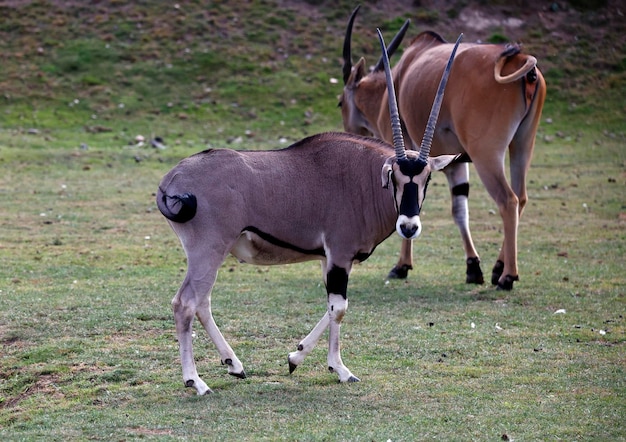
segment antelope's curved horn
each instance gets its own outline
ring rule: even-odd
[[[343,57],[344,61],[343,70],[343,77],[344,85],[346,84],[350,75],[352,68],[351,42],[351,38],[354,21],[359,10],[361,5],[358,5],[353,11],[350,16],[344,40],[343,51]]]
[[[458,38],[452,51],[439,84],[437,92],[429,117],[420,148],[419,155],[419,159],[427,163],[434,134],[435,128],[438,117],[443,99],[444,93],[448,78],[457,49],[464,35],[461,33]]]
[[[393,55],[398,48],[405,35],[409,25],[410,25],[410,19],[407,19],[401,28],[398,32],[394,37],[387,48],[388,57],[394,56]],[[382,55],[378,61],[374,68],[374,72],[380,71],[384,69],[383,58]]]
[[[388,96],[388,103],[392,129],[393,139],[393,143],[397,160],[401,160],[406,159],[406,153],[405,149],[397,103],[393,81],[389,64],[389,60],[383,37],[380,29],[377,29],[378,36],[381,46],[383,64],[385,72]]]

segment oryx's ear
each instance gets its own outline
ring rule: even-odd
[[[346,86],[355,86],[363,77],[367,75],[367,72],[365,66],[365,60],[362,56],[359,61],[353,67],[347,82],[346,81]]]
[[[383,188],[388,188],[391,178],[393,171],[392,165],[395,159],[395,157],[391,157],[387,159],[382,168],[381,176],[382,180],[382,184]]]
[[[435,171],[439,171],[447,166],[456,159],[462,155],[439,155],[441,156],[433,157],[429,158],[429,162],[432,170]]]

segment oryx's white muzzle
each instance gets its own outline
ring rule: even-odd
[[[408,217],[404,215],[399,215],[396,224],[396,230],[401,237],[409,240],[417,238],[421,234],[422,228],[420,217],[417,215],[412,217]]]

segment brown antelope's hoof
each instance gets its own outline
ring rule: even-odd
[[[492,270],[492,276],[491,281],[492,285],[496,285],[500,284],[498,282],[504,270],[504,262],[499,260],[497,260]]]
[[[245,371],[241,371],[243,372],[237,373],[229,372],[230,375],[237,378],[241,379],[245,379],[246,377]]]
[[[472,258],[468,258],[466,262],[467,266],[466,277],[466,283],[471,284],[484,284],[484,278],[483,273],[480,267],[480,260],[477,256]]]
[[[401,266],[400,267],[396,266],[390,271],[388,275],[388,279],[406,279],[408,275],[408,270],[412,270],[412,266],[406,264]]]
[[[498,282],[497,285],[497,289],[500,290],[504,290],[509,291],[513,289],[513,284],[515,281],[519,281],[519,277],[518,276],[506,275],[504,280],[502,282]]]

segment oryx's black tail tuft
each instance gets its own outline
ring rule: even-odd
[[[185,193],[178,195],[167,195],[163,189],[159,188],[156,199],[157,205],[161,213],[168,219],[174,222],[180,223],[184,223],[190,220],[195,216],[197,208],[197,200],[194,194],[189,193]]]

